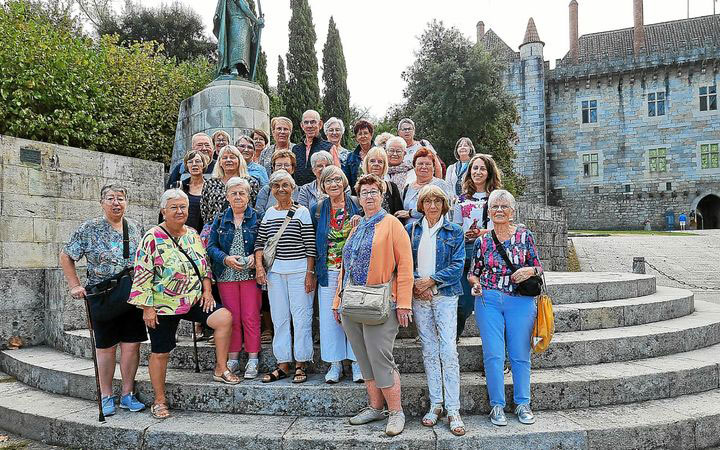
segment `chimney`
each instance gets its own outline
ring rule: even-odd
[[[578,9],[578,4],[577,0],[571,0],[569,7],[569,54],[570,58],[573,63],[578,63],[579,55],[579,42]]]
[[[485,26],[483,21],[479,21],[476,26],[477,39],[477,43],[481,41],[485,33]]]
[[[646,43],[643,12],[643,0],[634,0],[633,7],[634,28],[633,41],[633,47],[634,55],[637,56],[644,52],[646,48]]]

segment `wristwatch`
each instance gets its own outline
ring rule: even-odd
[[[537,276],[538,276],[538,270],[536,266],[532,268],[534,269],[534,275]]]

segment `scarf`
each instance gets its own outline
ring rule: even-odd
[[[343,285],[347,285],[348,280],[348,276],[352,276],[352,284],[357,285],[366,285],[370,262],[373,238],[374,238],[375,226],[387,215],[386,210],[382,209],[371,217],[365,217],[361,219],[356,229],[349,238],[343,250],[343,260],[345,267]]]

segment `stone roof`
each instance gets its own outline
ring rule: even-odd
[[[645,25],[646,49],[647,54],[670,53],[677,53],[699,48],[720,47],[720,15],[705,16]],[[632,57],[633,53],[633,28],[620,29],[584,35],[579,38],[578,62],[582,64],[610,59]],[[568,53],[562,60],[563,66],[572,64]]]
[[[528,21],[526,32],[521,46],[526,44],[533,43],[544,43],[540,38],[534,21],[532,17]]]
[[[519,59],[518,53],[512,50],[512,48],[505,43],[492,29],[489,29],[478,43],[483,46],[486,50],[494,56],[503,61],[511,61]]]

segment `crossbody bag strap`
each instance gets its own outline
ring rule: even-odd
[[[191,264],[201,284],[203,279],[197,266],[193,259],[189,256],[187,252],[180,246],[178,241],[161,225],[158,226],[168,235],[175,245]]]
[[[494,228],[491,232],[495,245],[498,250],[498,252],[512,271],[514,273],[517,269],[515,265],[511,261],[509,257],[503,244],[499,240],[496,234]]]
[[[122,219],[123,235],[123,257],[125,260],[129,259],[130,255],[129,254],[129,228],[127,220],[124,218]]]
[[[411,229],[411,244],[414,240],[415,229],[418,222],[416,221],[417,222],[413,222]],[[413,262],[414,270],[417,270],[417,263],[416,258],[413,258]]]
[[[274,238],[271,238],[276,240],[280,238],[289,224],[294,215],[296,211],[297,205],[296,203],[293,203],[280,228],[273,237]]]
[[[488,195],[485,200],[485,204],[483,210],[483,219],[482,217],[483,223],[483,229],[487,229],[488,222],[489,197]]]

